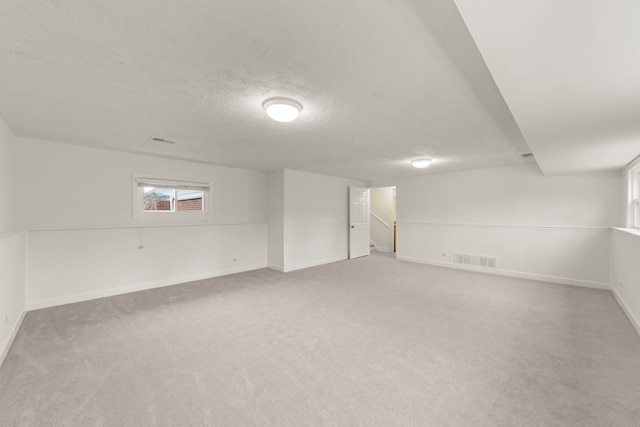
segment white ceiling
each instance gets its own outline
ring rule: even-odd
[[[640,154],[640,0],[483,0],[455,0],[458,7],[513,115],[545,174],[556,174],[621,168]]]
[[[409,167],[408,160],[421,156],[433,157],[431,172],[486,167],[523,162],[518,153],[529,150],[452,1],[365,1],[223,1],[201,0],[184,3],[166,0],[61,0],[41,2],[25,1],[2,2],[0,9],[0,113],[17,135],[264,170],[290,168],[368,180],[422,173]],[[268,119],[260,103],[271,96],[289,96],[305,104],[300,119],[285,125]],[[179,144],[166,145],[150,142],[152,136],[175,140]]]
[[[253,1],[194,0],[185,5],[169,0],[54,0],[39,3],[26,0],[0,3],[0,113],[17,135],[262,170],[289,168],[369,180],[526,162],[518,155],[531,147],[543,171],[557,173],[621,167],[640,153],[638,109],[640,105],[640,65],[637,6],[633,1],[584,2],[569,0],[560,5],[549,1],[457,0],[471,34],[452,0],[378,0],[305,2],[293,0]],[[297,121],[284,124],[268,119],[260,104],[270,96],[288,96],[301,101],[305,109]],[[407,161],[424,155],[435,160],[426,172],[412,169]],[[179,141],[175,146],[150,142],[153,136]]]

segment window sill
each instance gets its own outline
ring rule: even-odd
[[[613,230],[619,231],[634,235],[640,237],[640,229],[626,228],[624,228],[612,227]]]

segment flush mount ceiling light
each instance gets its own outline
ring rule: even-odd
[[[411,161],[412,166],[416,168],[420,168],[420,169],[428,167],[431,163],[433,159],[423,158],[418,158],[420,159],[415,159]]]
[[[278,97],[273,97],[265,100],[262,105],[268,116],[274,120],[281,122],[290,122],[296,119],[303,108],[302,104],[290,98]]]

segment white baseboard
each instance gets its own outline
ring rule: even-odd
[[[640,335],[640,322],[632,312],[621,296],[616,290],[615,288],[612,288],[612,292],[617,302],[624,312],[637,333]]]
[[[391,251],[390,248],[386,247],[374,246],[376,247],[371,249],[381,252],[383,252],[387,253]]]
[[[10,349],[17,334],[27,312],[27,308],[25,306],[21,313],[16,320],[7,339],[3,344],[1,353],[0,354],[0,365],[1,367]]]
[[[55,298],[28,302],[27,305],[29,311],[96,299],[117,295],[146,290],[206,279],[238,273],[255,270],[268,267],[265,263],[255,265],[203,273],[195,275],[153,282],[144,283],[125,287],[107,289],[93,292],[72,295]]]
[[[307,268],[322,265],[340,261],[346,260],[347,258],[343,256],[339,257],[334,257],[316,261],[305,263],[299,264],[292,266],[285,266],[283,270],[285,272],[290,272]]]
[[[434,260],[408,257],[397,255],[396,259],[404,261],[419,263],[449,268],[478,272],[497,275],[520,278],[528,279],[552,283],[569,285],[596,289],[611,290],[611,286],[607,283],[597,282],[554,276],[543,275],[532,273],[520,272],[507,270],[483,268],[481,267],[469,266]]]
[[[284,267],[280,265],[273,264],[269,264],[268,263],[267,268],[281,272],[284,272]]]

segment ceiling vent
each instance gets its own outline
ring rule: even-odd
[[[520,155],[522,158],[529,159],[534,157],[533,153],[529,152],[524,152],[526,153],[521,153]]]
[[[156,137],[152,137],[151,140],[155,142],[159,142],[169,144],[176,144],[176,141],[169,140],[162,138]]]

